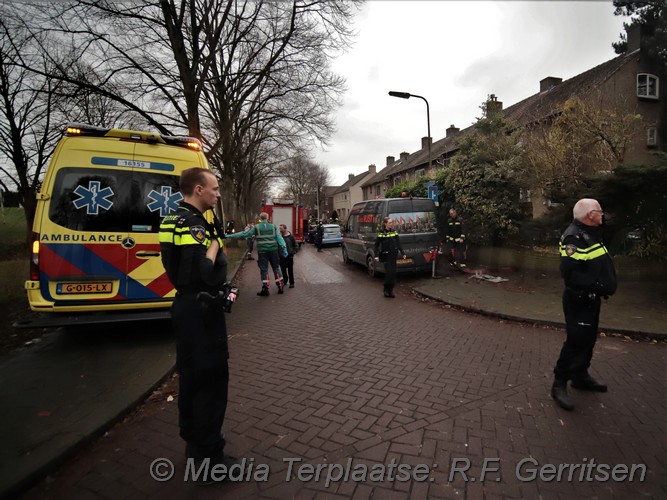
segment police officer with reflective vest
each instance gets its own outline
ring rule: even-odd
[[[220,198],[218,181],[211,171],[201,168],[192,168],[181,172],[180,189],[184,198],[176,212],[165,217],[160,226],[159,236],[162,261],[169,279],[177,291],[171,310],[172,320],[177,342],[176,365],[179,375],[179,395],[178,402],[180,435],[186,442],[186,457],[199,462],[207,458],[211,460],[211,466],[220,463],[230,466],[236,463],[235,459],[224,454],[225,441],[221,433],[228,399],[228,341],[223,308],[209,300],[220,292],[227,279],[227,259],[223,251],[223,232],[204,218],[203,213],[214,208]]]
[[[381,229],[378,233],[375,243],[374,251],[375,253],[375,261],[383,262],[385,270],[384,289],[384,296],[394,298],[395,296],[393,289],[395,285],[397,265],[397,258],[399,254],[404,258],[407,258],[401,247],[399,234],[393,228],[393,220],[389,217],[384,217]]]
[[[260,222],[252,228],[245,231],[226,236],[230,239],[246,238],[253,235],[256,239],[258,256],[258,265],[260,269],[260,275],[262,283],[262,288],[256,295],[263,296],[268,296],[270,283],[268,272],[269,263],[273,271],[278,292],[280,294],[284,293],[284,285],[282,273],[280,267],[280,256],[286,257],[288,255],[285,242],[276,226],[268,221],[269,217],[265,211],[260,214]]]
[[[447,242],[450,249],[454,266],[461,268],[461,269],[466,267],[466,238],[462,219],[457,216],[457,212],[455,208],[451,208],[449,211],[449,216],[447,226]]]
[[[565,282],[565,289],[563,295],[563,307],[566,325],[566,339],[562,347],[559,358],[554,369],[554,379],[551,394],[556,403],[564,409],[572,410],[574,406],[567,392],[567,382],[570,381],[573,388],[586,391],[607,392],[607,386],[594,379],[588,372],[598,332],[601,298],[607,298],[616,292],[617,282],[613,261],[602,241],[603,210],[597,200],[591,199],[580,199],[573,208],[574,221],[570,224],[561,237],[560,244],[560,270]]]

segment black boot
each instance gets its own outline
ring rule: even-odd
[[[257,293],[258,296],[267,296],[269,295],[269,291],[268,287],[263,286],[260,292]]]
[[[607,385],[598,382],[594,378],[587,374],[585,376],[574,378],[573,376],[571,387],[581,390],[596,392],[607,392]]]
[[[562,408],[568,411],[571,411],[575,408],[569,397],[567,393],[567,382],[565,381],[555,380],[552,386],[551,392],[551,396],[558,405]]]
[[[384,297],[390,297],[390,294],[389,289],[385,284],[384,289]]]
[[[388,296],[392,298],[394,298],[396,297],[393,291],[393,287],[389,287],[388,290],[389,294]]]

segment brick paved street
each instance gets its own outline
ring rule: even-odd
[[[666,379],[667,345],[616,338],[599,338],[591,372],[611,387],[606,395],[571,391],[577,408],[571,414],[555,407],[549,395],[552,368],[564,336],[561,330],[510,323],[462,312],[413,296],[404,281],[395,300],[383,298],[381,281],[369,278],[361,267],[343,265],[338,247],[318,254],[309,244],[296,257],[297,285],[283,294],[258,297],[259,273],[255,262],[246,262],[240,276],[241,295],[228,319],[231,356],[230,401],[224,428],[230,453],[247,459],[258,471],[264,463],[271,472],[262,479],[202,487],[184,481],[184,447],[178,435],[176,401],[167,401],[168,394],[177,397],[175,380],[170,381],[146,405],[76,457],[57,474],[25,494],[25,498],[133,498],[401,499],[462,498],[667,498]],[[325,474],[318,481],[299,479],[294,471],[305,464],[349,464],[352,470],[347,481],[336,481],[325,487]],[[594,469],[587,477],[581,470],[593,460],[596,464],[646,464],[645,482],[602,480],[611,470]],[[391,463],[431,467],[426,481],[379,480],[370,471]],[[543,479],[530,480],[530,470],[547,464],[580,464],[571,481]],[[160,456],[173,461],[177,475],[163,484],[150,478],[149,465]],[[460,469],[468,461],[467,482],[459,472],[450,477],[453,461]],[[517,474],[514,468],[524,459],[533,459]],[[286,481],[290,457],[293,467],[291,481]],[[481,476],[485,459],[489,459],[484,481]],[[370,472],[362,482],[364,464]]]

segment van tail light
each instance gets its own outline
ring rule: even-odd
[[[40,246],[39,237],[39,233],[33,233],[32,238],[32,245],[30,263],[30,280],[35,281],[39,281],[39,254]]]

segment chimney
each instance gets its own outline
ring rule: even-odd
[[[370,164],[368,168],[369,173],[374,174],[376,174],[376,165],[374,164]]]
[[[486,112],[487,118],[502,111],[503,107],[503,103],[497,100],[496,94],[491,94],[488,98],[486,105]]]
[[[446,137],[450,137],[459,132],[460,129],[454,126],[454,124],[453,124],[448,128],[446,130]]]
[[[352,173],[348,175],[348,180],[352,180],[355,176],[356,175]]]
[[[422,137],[421,140],[421,149],[425,149],[428,148],[429,144],[432,144],[432,138],[428,137]]]
[[[407,159],[409,157],[409,153],[407,152],[401,152],[400,155],[400,159],[403,160]]]
[[[543,92],[549,90],[554,87],[562,83],[562,78],[554,77],[547,77],[540,81],[540,92]]]
[[[392,165],[395,161],[395,157],[393,156],[387,156],[386,159],[386,166],[388,166]]]
[[[640,44],[642,36],[642,28],[640,24],[634,23],[626,27],[626,33],[627,47],[626,54],[640,49]]]

